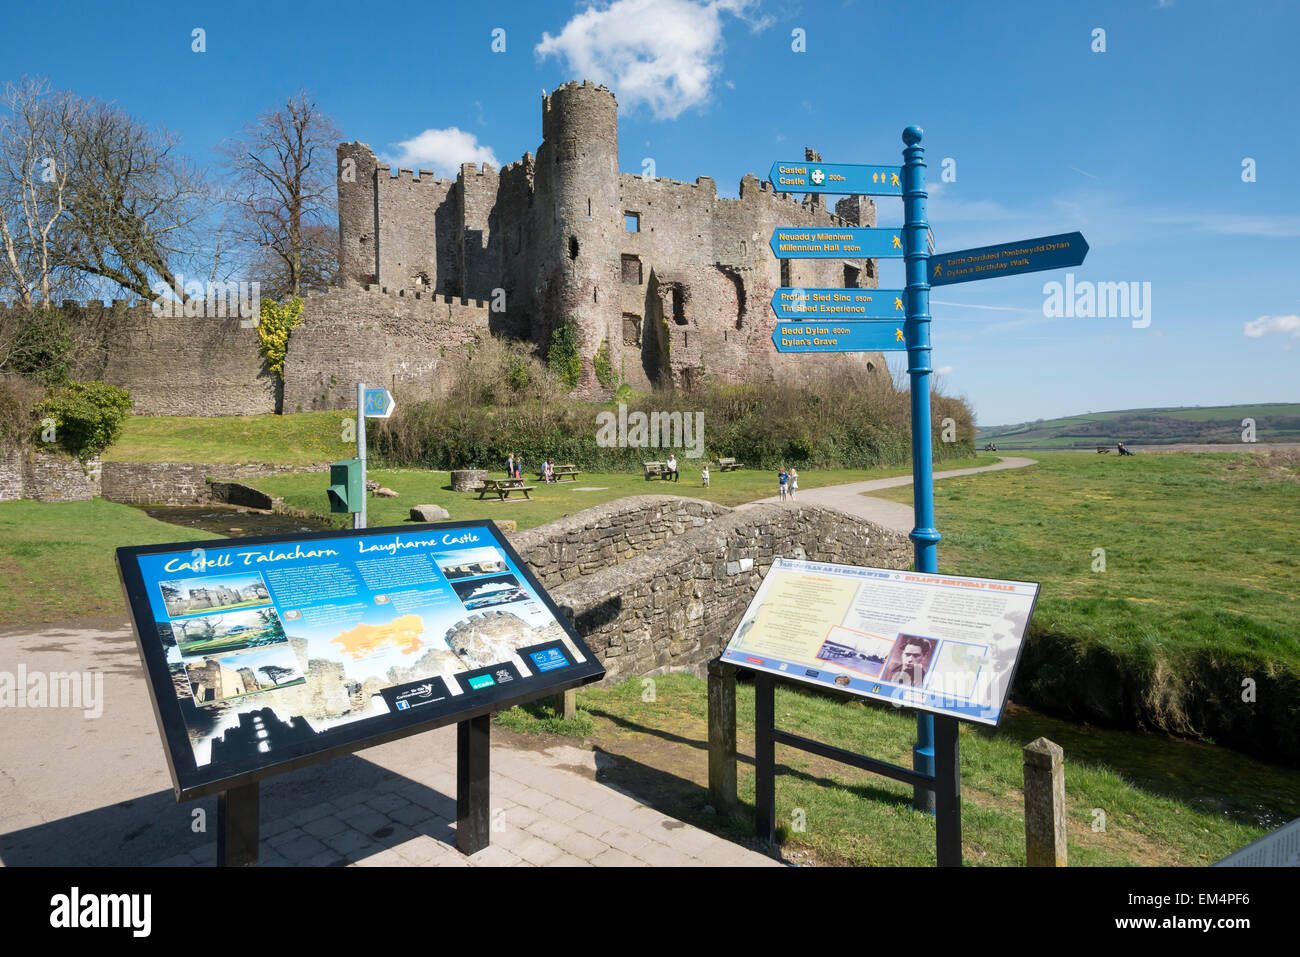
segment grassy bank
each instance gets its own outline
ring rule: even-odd
[[[264,415],[217,417],[177,416],[129,416],[125,423],[122,436],[102,455],[105,461],[144,462],[257,463],[303,466],[354,457],[356,450],[355,440],[342,442],[343,429],[355,419],[346,412],[316,412],[291,415]]]
[[[1070,865],[1202,865],[1211,863],[1300,813],[1300,776],[1217,748],[1155,736],[1085,728],[1040,727],[1041,720],[1024,714],[1009,717],[1001,730],[961,727],[964,861],[970,865],[1023,865],[1024,859],[1022,746],[1045,731],[1064,747]],[[705,681],[687,675],[669,675],[592,688],[578,691],[579,717],[570,730],[602,755],[600,780],[627,790],[673,816],[739,841],[753,834],[753,686],[742,680],[737,690],[740,814],[724,819],[707,811],[707,698]],[[778,745],[777,819],[787,858],[825,864],[926,866],[934,863],[934,819],[910,811],[911,787]],[[907,766],[915,733],[914,714],[778,686],[775,715],[780,728]],[[514,730],[555,731],[540,707],[508,711],[497,723]]]
[[[0,503],[0,575],[6,584],[0,591],[0,627],[17,627],[113,614],[127,615],[115,562],[116,546],[152,544],[181,540],[211,539],[215,536],[156,521],[133,507],[96,500],[83,502],[49,503],[22,501]]]
[[[946,480],[935,487],[941,570],[1044,583],[1015,692],[1021,699],[1060,713],[1208,737],[1256,753],[1279,752],[1300,762],[1300,600],[1294,586],[1300,575],[1300,483],[1294,463],[1276,456],[1241,454],[1177,454],[1123,458],[1085,453],[1036,453],[1037,467]],[[894,489],[875,494],[897,501],[910,502],[910,489]]]

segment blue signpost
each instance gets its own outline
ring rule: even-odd
[[[905,318],[905,291],[900,289],[836,288],[812,288],[780,287],[773,294],[771,305],[778,319],[860,320]]]
[[[1069,268],[1082,264],[1089,248],[1081,233],[1077,232],[1024,240],[1017,242],[931,255],[929,266],[929,286],[936,286],[1060,268]]]
[[[778,321],[771,336],[778,352],[907,351],[910,385],[914,511],[914,569],[923,573],[937,573],[937,545],[941,538],[934,521],[930,379],[932,374],[929,293],[932,286],[1081,265],[1089,247],[1079,232],[936,255],[927,219],[923,130],[913,125],[903,131],[904,165],[900,167],[791,162],[773,164],[771,178],[778,191],[902,196],[905,216],[901,230],[853,227],[785,227],[774,231],[770,246],[778,258],[856,259],[903,258],[907,283],[904,290],[779,288],[771,299]],[[769,767],[775,742],[790,744],[913,784],[915,807],[936,814],[936,855],[939,865],[961,865],[960,787],[957,719],[946,715],[919,714],[911,770],[790,735],[774,727],[771,675],[756,675],[756,766]],[[771,773],[763,775],[765,786],[755,799],[760,833],[774,833]]]
[[[802,190],[815,193],[902,196],[901,168],[897,166],[883,166],[852,164],[828,164],[806,161],[777,162],[772,165],[769,178],[778,191],[787,192]]]
[[[777,227],[770,240],[770,247],[777,258],[826,259],[905,258],[901,230],[865,227]]]
[[[881,320],[858,320],[842,322],[829,322],[804,320],[797,322],[778,322],[772,334],[773,341],[779,353],[885,351],[905,351],[907,347],[904,329],[905,323],[901,318],[897,321]]]

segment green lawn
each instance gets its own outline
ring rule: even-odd
[[[726,472],[711,470],[711,486],[703,489],[697,467],[689,460],[680,460],[681,482],[646,481],[640,473],[584,473],[577,482],[547,484],[535,482],[531,501],[513,497],[504,502],[450,490],[448,472],[379,469],[371,470],[368,477],[400,493],[397,499],[369,497],[367,506],[369,526],[396,525],[408,520],[411,505],[434,504],[446,508],[453,520],[496,518],[515,520],[522,531],[590,507],[630,495],[666,494],[700,498],[731,506],[777,494],[776,475],[767,471],[745,470]],[[284,498],[285,506],[305,512],[327,516],[326,476],[320,472],[257,478],[249,482],[270,495]],[[808,470],[799,472],[801,489],[910,474],[910,465],[870,470]],[[962,468],[995,464],[999,457],[984,454],[973,459],[944,463],[944,468]],[[340,526],[350,524],[350,515],[335,516]]]
[[[356,420],[347,412],[317,412],[289,415],[259,415],[226,417],[128,416],[122,435],[103,455],[104,461],[145,462],[193,462],[226,464],[263,463],[303,466],[340,460],[355,455],[355,437],[349,442],[343,442],[344,429]]]
[[[1034,452],[1038,466],[946,480],[935,485],[940,570],[1044,583],[1031,632],[1043,657],[1030,657],[1016,688],[1045,706],[1119,720],[1136,715],[1151,726],[1233,740],[1237,746],[1268,748],[1275,744],[1293,760],[1300,756],[1300,724],[1295,699],[1300,689],[1300,599],[1295,586],[1300,577],[1300,485],[1296,471],[1253,454],[1161,454],[1123,458],[1086,453]],[[878,496],[910,503],[911,489],[890,489]],[[1261,728],[1282,736],[1273,744],[1259,739]],[[1244,701],[1243,683],[1250,678],[1256,700]]]
[[[95,500],[85,502],[47,503],[17,501],[0,503],[0,576],[6,584],[0,590],[0,627],[17,627],[113,614],[127,617],[113,551],[117,547],[220,537],[156,521],[134,507]]]
[[[1049,720],[1032,716],[1006,720],[1001,731],[962,725],[960,740],[962,773],[964,861],[971,865],[1021,865],[1024,861],[1022,745],[1045,731],[1065,747],[1069,861],[1073,865],[1204,865],[1219,859],[1300,813],[1300,775],[1222,749],[1150,735],[1082,727],[1089,741],[1064,736]],[[606,757],[602,780],[631,791],[666,813],[736,840],[753,836],[753,685],[742,680],[737,687],[740,815],[723,819],[707,811],[707,694],[704,680],[678,674],[630,679],[615,686],[580,689],[574,732]],[[934,820],[910,810],[911,787],[778,745],[777,818],[786,853],[803,853],[822,864],[926,866],[934,863]],[[776,714],[779,728],[909,767],[915,728],[914,714],[777,685]],[[497,723],[516,730],[557,731],[543,704],[504,713]],[[1102,756],[1133,754],[1136,749],[1142,758],[1120,770]]]

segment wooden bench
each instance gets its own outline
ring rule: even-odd
[[[1107,446],[1097,446],[1097,450],[1096,450],[1098,454],[1108,454],[1112,450]]]
[[[552,473],[553,478],[556,483],[563,481],[566,477],[576,483],[578,476],[582,473],[572,464],[566,464],[553,466]],[[545,480],[545,470],[535,470],[539,481]]]
[[[531,501],[530,491],[536,487],[524,485],[522,479],[503,479],[499,480],[485,479],[482,486],[479,490],[479,498],[480,502],[488,494],[495,494],[500,501],[505,501],[512,492],[522,492],[525,498]]]
[[[735,458],[720,458],[718,461],[718,467],[720,471],[726,471],[739,469],[743,466],[737,462]]]
[[[643,466],[645,471],[644,476],[647,482],[653,478],[667,479],[673,474],[665,462],[643,462]]]

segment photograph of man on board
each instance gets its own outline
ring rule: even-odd
[[[900,635],[883,673],[883,680],[897,684],[918,687],[923,686],[930,662],[937,644],[936,640],[907,635]]]

